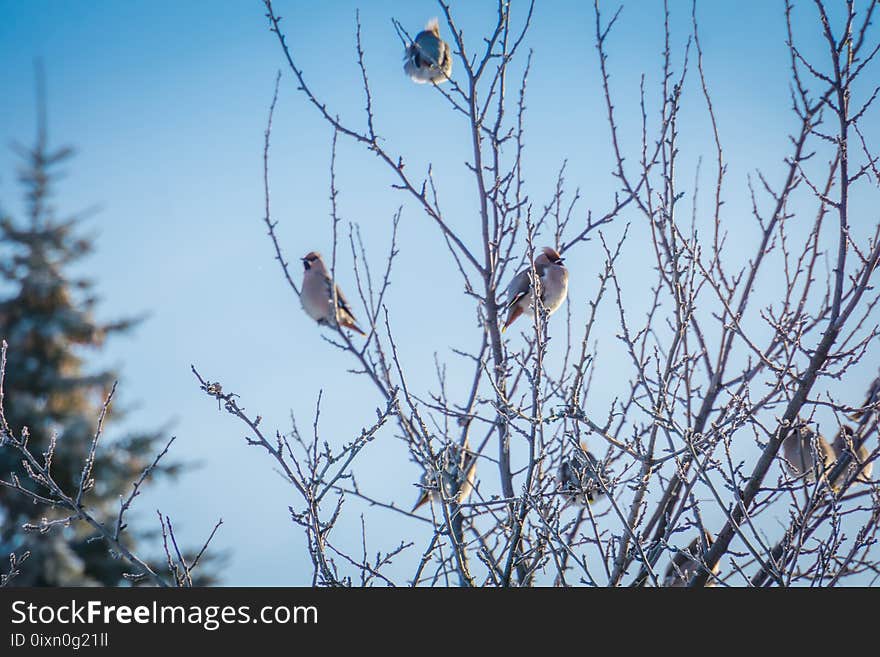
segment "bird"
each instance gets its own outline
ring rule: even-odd
[[[849,474],[860,464],[864,463],[868,458],[870,453],[864,442],[857,451],[853,450],[853,440],[856,434],[854,428],[848,425],[842,425],[832,445],[835,459],[839,459],[844,453],[850,454],[850,461],[847,469],[838,476],[834,483],[835,488],[843,483]],[[873,462],[867,462],[861,469],[855,481],[859,483],[870,483],[873,466]]]
[[[702,537],[695,538],[689,545],[686,551],[677,551],[666,571],[663,583],[664,587],[686,587],[689,581],[701,568],[700,564],[705,554],[712,545],[714,541],[712,536],[709,532],[704,530]],[[712,571],[713,575],[718,573],[720,564],[716,563]],[[714,586],[711,577],[707,582],[706,586]]]
[[[429,83],[441,83],[450,78],[452,67],[452,59],[449,45],[440,38],[439,27],[439,21],[434,17],[426,25],[424,30],[418,33],[411,45],[406,48],[404,69],[407,75],[415,82],[420,84]]]
[[[817,470],[820,480],[824,479],[826,473],[833,465],[836,459],[835,451],[825,438],[808,427],[803,426],[799,428],[792,428],[783,441],[782,446],[786,468],[793,477],[804,477],[806,483],[815,483]],[[821,463],[816,463],[816,454],[821,459]]]
[[[465,441],[464,448],[451,444],[445,448],[440,456],[441,466],[439,472],[431,468],[427,468],[421,477],[421,489],[418,499],[410,512],[414,512],[427,503],[435,501],[442,504],[440,489],[441,481],[444,496],[448,500],[460,505],[464,503],[472,493],[475,483],[477,464],[476,454],[469,450]]]
[[[556,250],[550,247],[543,247],[541,253],[534,260],[534,269],[540,280],[541,300],[544,308],[549,316],[559,308],[566,298],[568,289],[568,272],[563,264],[564,260]],[[524,313],[533,318],[534,312],[533,287],[531,277],[532,271],[530,267],[519,272],[508,285],[505,306],[508,312],[506,321],[502,328],[503,333],[513,322]]]
[[[350,307],[338,285],[335,286],[336,296],[336,311],[334,320],[333,306],[332,281],[320,253],[312,250],[301,259],[304,267],[301,295],[301,301],[303,308],[309,316],[321,325],[330,326],[340,325],[350,329],[363,336],[367,335],[358,325]]]
[[[572,451],[571,456],[563,459],[559,467],[557,476],[559,488],[566,499],[566,504],[575,504],[581,506],[586,506],[606,496],[605,488],[600,484],[600,478],[604,479],[606,474],[603,464],[598,461],[595,456],[582,445]]]

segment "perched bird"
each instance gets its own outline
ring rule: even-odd
[[[690,579],[699,571],[701,562],[705,554],[713,544],[713,539],[709,531],[704,531],[703,537],[697,537],[691,542],[686,551],[677,551],[666,571],[663,583],[664,587],[685,587]],[[716,575],[720,570],[717,562],[711,573]],[[714,586],[711,577],[707,582],[707,586]]]
[[[824,478],[826,473],[836,460],[836,456],[832,447],[822,435],[817,435],[810,427],[803,426],[791,430],[783,441],[782,446],[786,468],[793,477],[803,477],[807,483],[815,483],[818,470],[820,480]],[[815,461],[817,454],[821,462]]]
[[[301,294],[301,304],[308,315],[322,325],[333,326],[340,325],[350,329],[362,335],[366,335],[362,329],[358,327],[356,320],[347,302],[338,285],[335,286],[337,307],[334,320],[333,304],[332,281],[320,253],[313,251],[305,255],[302,259],[304,271]]]
[[[534,268],[540,280],[541,301],[549,316],[562,305],[567,295],[568,285],[568,272],[563,264],[564,260],[557,251],[550,247],[544,247],[534,261]],[[529,267],[518,273],[509,284],[506,293],[506,306],[508,313],[502,332],[506,330],[524,312],[527,316],[534,317],[533,287],[531,277],[532,269]]]
[[[441,83],[450,77],[452,69],[452,58],[449,45],[439,37],[439,21],[435,18],[429,21],[423,31],[419,32],[412,44],[406,49],[404,69],[407,75],[415,82],[421,84],[430,82],[435,83]]]
[[[606,475],[604,467],[592,454],[581,446],[573,450],[571,456],[562,460],[558,472],[558,480],[559,488],[569,504],[585,506],[602,498],[606,495],[605,490],[599,482],[600,478],[604,479]]]
[[[477,463],[476,455],[468,449],[466,443],[464,448],[454,445],[447,446],[441,455],[441,469],[439,473],[429,469],[423,474],[421,482],[422,488],[418,499],[412,510],[413,513],[429,501],[443,504],[440,492],[441,484],[445,498],[458,504],[463,504],[472,493],[475,483]]]
[[[840,474],[834,483],[836,488],[856,469],[857,464],[863,464],[868,458],[870,453],[864,442],[857,451],[853,451],[855,431],[851,426],[842,425],[832,445],[836,460],[844,453],[850,454],[850,461],[846,471]],[[873,462],[867,462],[861,469],[855,481],[859,483],[870,483],[873,466]]]

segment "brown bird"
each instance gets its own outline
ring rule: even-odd
[[[563,265],[564,260],[556,250],[550,247],[544,247],[534,261],[534,269],[539,278],[542,304],[549,316],[561,306],[567,296],[568,280],[568,271]],[[524,313],[529,317],[534,317],[534,300],[531,276],[532,268],[526,268],[517,274],[508,285],[506,295],[506,306],[508,313],[502,332],[506,330],[514,321]]]
[[[803,477],[807,483],[815,483],[817,471],[820,480],[824,479],[826,473],[834,464],[836,456],[832,447],[822,435],[817,435],[813,430],[806,426],[791,429],[782,444],[785,467],[793,477]],[[817,464],[816,454],[820,458]]]
[[[568,504],[575,504],[581,506],[585,506],[605,497],[606,493],[599,480],[605,477],[604,465],[598,461],[592,453],[585,449],[583,445],[572,450],[571,457],[563,459],[559,467],[557,477],[560,490],[566,499]]]
[[[832,445],[836,460],[844,453],[850,454],[850,461],[846,470],[834,481],[835,487],[841,485],[844,481],[859,465],[863,464],[855,481],[859,483],[870,483],[873,469],[873,462],[865,463],[870,454],[867,446],[863,443],[856,452],[853,448],[854,446],[853,440],[856,433],[852,426],[842,425]]]
[[[464,448],[454,445],[450,445],[444,449],[440,457],[442,466],[439,474],[431,469],[425,471],[421,480],[422,489],[418,499],[412,510],[413,513],[429,501],[442,503],[441,484],[445,499],[460,505],[464,503],[472,492],[475,484],[477,461],[476,455],[468,449],[466,442]]]
[[[367,335],[357,324],[351,309],[338,285],[335,286],[336,296],[336,310],[334,319],[333,305],[332,280],[319,252],[311,251],[302,258],[304,271],[301,294],[301,303],[307,314],[321,325],[332,326],[340,325],[350,329],[362,335]]]
[[[705,554],[713,544],[714,540],[710,533],[704,530],[703,536],[695,538],[690,544],[686,551],[680,551],[676,553],[666,571],[663,583],[664,587],[686,587],[689,581],[701,568],[701,563]],[[719,564],[716,564],[712,571],[713,576],[719,572]],[[712,577],[707,582],[706,586],[713,586]]]

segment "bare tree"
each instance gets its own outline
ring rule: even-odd
[[[0,447],[13,450],[20,455],[22,466],[28,476],[26,484],[13,472],[8,480],[0,478],[0,485],[27,498],[44,510],[45,515],[39,523],[28,523],[23,529],[44,534],[54,531],[61,531],[75,523],[82,523],[93,532],[92,540],[103,542],[111,555],[128,563],[132,570],[123,576],[132,583],[146,583],[161,587],[193,585],[193,573],[222,522],[218,521],[203,547],[188,564],[186,553],[178,547],[170,518],[159,513],[165,554],[168,566],[168,574],[162,573],[156,566],[132,551],[125,534],[127,526],[125,515],[138,495],[143,484],[155,470],[175,439],[171,438],[153,461],[132,484],[130,494],[120,499],[119,514],[113,519],[105,518],[99,509],[90,508],[87,493],[95,487],[99,474],[94,471],[96,456],[105,418],[109,410],[116,388],[115,382],[102,406],[78,485],[75,490],[65,490],[53,475],[52,466],[59,445],[54,435],[47,449],[37,456],[30,449],[28,428],[23,426],[17,434],[9,425],[3,409],[4,389],[8,347],[4,339],[0,348]],[[0,578],[0,586],[7,586],[21,573],[20,568],[31,553],[25,552],[19,555],[9,554],[10,570]]]
[[[496,18],[481,40],[466,42],[448,2],[438,2],[456,61],[452,78],[432,85],[450,112],[463,116],[461,139],[470,145],[471,194],[480,222],[480,240],[468,239],[444,211],[432,169],[417,174],[380,136],[358,17],[355,56],[363,84],[365,114],[358,124],[345,122],[312,90],[272,0],[262,0],[271,31],[290,74],[285,79],[333,130],[330,184],[331,278],[337,279],[337,249],[344,246],[337,209],[336,145],[341,138],[360,144],[393,179],[391,192],[422,212],[449,252],[449,274],[462,284],[477,321],[473,350],[455,354],[471,364],[470,386],[448,390],[444,363],[437,361],[437,391],[413,390],[399,356],[391,310],[385,304],[404,205],[393,217],[388,254],[377,277],[356,225],[349,230],[348,245],[368,337],[358,343],[336,326],[326,346],[343,351],[377,390],[377,418],[340,450],[320,439],[320,394],[311,432],[268,430],[225,387],[193,370],[203,390],[248,428],[248,443],[266,451],[292,487],[291,518],[305,533],[316,584],[605,585],[834,585],[848,581],[872,583],[880,572],[876,543],[880,490],[866,474],[876,458],[880,379],[864,382],[865,398],[839,399],[833,385],[865,358],[877,363],[878,295],[871,282],[880,260],[880,217],[854,217],[852,199],[878,194],[878,159],[862,127],[874,111],[877,40],[870,27],[877,3],[848,1],[839,18],[820,0],[811,9],[828,48],[824,61],[810,61],[798,49],[790,1],[783,6],[790,57],[792,132],[780,172],[756,172],[743,190],[728,181],[723,138],[704,61],[696,2],[686,16],[690,36],[680,47],[673,45],[670,8],[664,3],[664,40],[655,92],[643,80],[634,100],[642,119],[640,144],[630,154],[618,129],[619,89],[612,88],[610,44],[622,10],[606,15],[595,1],[593,33],[613,159],[606,198],[586,210],[579,192],[568,192],[564,162],[547,203],[534,202],[524,177],[526,97],[531,55],[525,48],[536,5],[498,0]],[[510,339],[500,328],[505,286],[515,272],[530,266],[539,238],[564,255],[598,243],[604,256],[593,286],[581,285],[569,299],[565,325],[539,307],[523,339]],[[377,447],[374,437],[391,430],[426,473],[420,485],[439,500],[419,514],[371,495],[356,484],[358,454]],[[699,167],[691,188],[681,184],[679,145],[684,102],[694,102],[711,123],[712,184],[708,211],[698,205]],[[390,549],[368,558],[364,517],[362,554],[352,554],[333,530],[350,497],[400,517],[400,535]],[[615,321],[629,381],[601,411],[590,400],[592,386],[608,374],[597,367],[596,325],[605,316]],[[632,305],[632,286],[647,287],[619,265],[634,226],[652,237],[650,306]],[[279,73],[264,140],[265,225],[275,256],[293,294],[301,293],[284,252],[310,245],[281,246],[270,204],[269,150]],[[804,443],[815,466],[795,474],[781,447],[809,430],[815,438]],[[724,198],[748,193],[753,217],[729,216]],[[747,258],[729,252],[747,222],[757,237]],[[382,573],[389,563],[403,558],[413,563],[412,576],[400,583]],[[414,546],[407,527],[428,521],[434,529],[427,546]],[[831,460],[819,459],[819,432],[841,437]],[[761,307],[756,289],[770,279],[781,293]],[[393,21],[404,47],[414,42],[401,24]],[[572,322],[574,304],[586,309],[585,323]],[[547,358],[550,337],[562,363]]]

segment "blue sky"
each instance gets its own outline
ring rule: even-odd
[[[148,524],[161,507],[187,542],[200,543],[220,516],[225,520],[214,546],[229,553],[224,584],[307,585],[311,570],[300,531],[290,523],[287,507],[295,499],[264,455],[244,444],[242,427],[201,394],[189,370],[190,364],[240,395],[245,406],[274,428],[289,429],[291,412],[309,427],[319,389],[324,391],[325,412],[321,435],[340,445],[369,423],[380,400],[365,380],[347,373],[351,363],[320,339],[320,330],[305,316],[280,275],[263,225],[262,148],[267,109],[282,55],[259,2],[94,1],[0,0],[0,142],[29,141],[34,131],[33,59],[42,57],[47,73],[50,138],[79,149],[57,194],[58,207],[71,212],[99,204],[103,210],[83,227],[97,238],[97,253],[83,266],[101,291],[103,317],[150,313],[137,331],[112,343],[102,361],[121,367],[120,400],[130,408],[132,426],[157,426],[173,421],[174,457],[202,464],[176,483],[154,487],[139,500],[139,514]],[[466,236],[476,237],[477,219],[470,175],[462,166],[470,145],[463,124],[431,89],[410,83],[402,73],[402,48],[390,20],[394,16],[413,34],[439,9],[428,0],[314,3],[277,1],[293,54],[316,93],[346,121],[363,126],[363,103],[353,37],[358,3],[379,131],[417,172],[433,162],[446,212]],[[388,301],[402,354],[414,387],[433,390],[433,353],[449,361],[452,380],[467,373],[449,347],[472,348],[478,338],[471,308],[434,227],[406,197],[388,187],[392,181],[373,156],[346,140],[339,141],[338,176],[342,219],[359,223],[374,267],[380,268],[389,245],[391,215],[402,203],[401,252]],[[526,175],[535,205],[548,201],[560,163],[567,159],[567,181],[584,196],[582,210],[604,211],[613,200],[612,160],[594,45],[591,2],[539,2],[527,45],[535,51],[529,85]],[[788,62],[781,2],[699,2],[702,44],[729,166],[726,213],[743,216],[743,230],[731,246],[731,257],[748,252],[754,234],[744,180],[756,167],[777,173],[794,123],[789,107]],[[274,126],[271,171],[273,209],[283,247],[298,276],[297,258],[311,249],[329,251],[329,162],[331,131],[304,99],[285,68]],[[639,137],[638,83],[645,71],[651,104],[656,104],[662,33],[662,2],[628,2],[608,45],[624,148],[633,149]],[[379,498],[410,501],[419,472],[389,432],[384,443],[364,456],[358,482]],[[691,77],[682,129],[682,180],[692,180],[699,155],[706,174],[715,156],[695,77]],[[571,257],[573,316],[582,319],[602,257],[595,240]],[[489,29],[494,2],[459,2],[452,9],[468,40]],[[20,208],[13,153],[0,148],[0,200],[9,212]],[[373,549],[395,546],[401,531],[423,537],[424,527],[402,528],[394,517],[376,514]],[[671,1],[676,63],[690,29],[690,2]],[[626,381],[625,368],[606,367],[607,383],[594,399],[602,409]],[[823,45],[814,24],[799,19],[804,52],[815,55]],[[631,264],[644,260],[649,238],[635,231],[625,256]],[[648,300],[634,264],[628,301],[635,309]],[[615,320],[611,312],[598,338],[613,349]],[[427,284],[433,305],[408,312]],[[851,390],[863,390],[871,369],[863,367]],[[353,281],[340,276],[340,284],[354,296]],[[640,217],[629,211],[621,219],[637,223]]]

